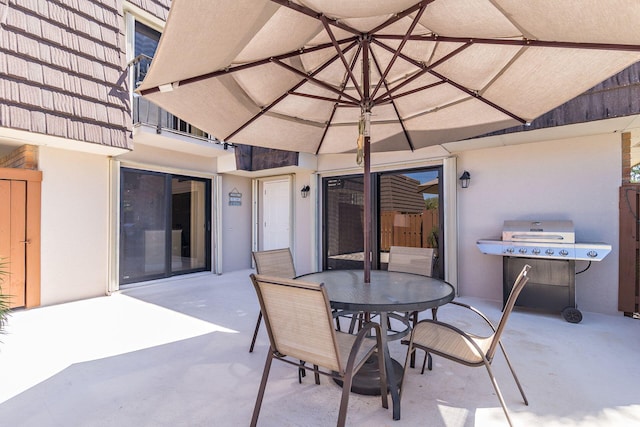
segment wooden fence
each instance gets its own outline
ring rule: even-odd
[[[437,243],[439,211],[435,209],[425,210],[419,213],[405,213],[392,211],[382,212],[380,219],[380,249],[387,252],[391,246],[426,247],[437,247]]]

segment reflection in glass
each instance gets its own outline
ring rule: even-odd
[[[364,246],[363,223],[364,188],[362,176],[334,178],[325,180],[326,198],[325,221],[325,240],[327,251],[326,258],[326,269],[354,269],[363,268],[363,254]]]
[[[440,239],[439,224],[439,198],[440,190],[438,169],[417,172],[395,173],[381,174],[379,179],[380,209],[379,223],[380,235],[380,259],[381,267],[385,268],[388,261],[388,253],[391,246],[435,248],[434,254],[437,260]]]

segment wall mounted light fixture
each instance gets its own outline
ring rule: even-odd
[[[468,188],[471,177],[469,172],[465,170],[462,174],[459,179],[461,184],[461,188]]]
[[[307,198],[309,194],[310,190],[310,189],[309,185],[306,185],[302,187],[301,192],[301,197],[303,198]]]

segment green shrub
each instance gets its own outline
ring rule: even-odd
[[[8,269],[8,264],[4,260],[0,259],[0,334],[4,333],[5,328],[10,311],[9,304],[9,296],[3,293],[2,286],[4,282],[7,275],[9,274]]]

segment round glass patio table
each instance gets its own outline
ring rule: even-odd
[[[303,280],[315,283],[324,283],[333,309],[349,311],[375,313],[380,315],[381,337],[383,341],[383,354],[393,406],[393,419],[400,419],[399,383],[402,375],[402,367],[390,357],[387,340],[387,321],[389,313],[420,311],[438,307],[452,301],[454,297],[454,287],[443,280],[431,277],[407,273],[378,270],[371,270],[370,283],[364,283],[364,270],[328,270],[322,272],[312,273],[297,277]],[[377,378],[360,380],[365,384],[371,384],[374,388],[380,374],[376,372]],[[362,369],[364,377],[372,375],[370,370]],[[375,370],[376,363],[369,364]],[[357,382],[358,374],[354,379],[354,386]]]

